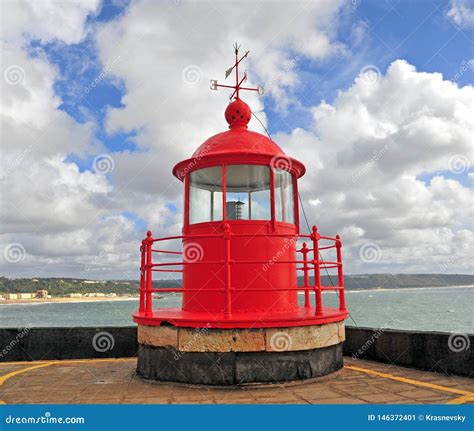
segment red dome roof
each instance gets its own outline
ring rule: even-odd
[[[236,128],[215,135],[206,140],[202,145],[197,148],[192,157],[199,157],[214,154],[243,153],[241,152],[260,154],[264,154],[273,156],[278,155],[284,155],[283,151],[274,141],[263,135],[245,128]]]
[[[178,179],[183,180],[186,174],[197,169],[222,164],[255,164],[270,165],[276,168],[289,170],[299,178],[305,173],[305,168],[302,163],[286,155],[280,147],[271,139],[259,133],[247,130],[247,124],[251,117],[251,111],[247,104],[238,99],[228,105],[225,114],[230,130],[212,136],[199,146],[190,159],[179,162],[173,169],[173,173]]]

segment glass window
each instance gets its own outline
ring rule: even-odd
[[[223,199],[222,190],[222,166],[215,166],[217,167],[206,168],[191,172],[189,175],[189,224],[222,220],[223,215],[222,206]]]
[[[275,214],[276,220],[289,223],[294,224],[294,205],[293,186],[292,175],[287,171],[279,169],[275,169],[274,172],[275,196]]]
[[[270,176],[270,171],[268,167],[255,165],[230,165],[226,167],[226,212],[228,220],[271,220]]]

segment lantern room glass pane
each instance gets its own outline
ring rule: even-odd
[[[227,220],[271,220],[270,176],[270,172],[269,167],[256,165],[228,165],[226,168],[226,216]]]
[[[222,188],[222,166],[215,166],[217,167],[206,168],[191,172],[189,175],[189,224],[222,220],[223,215],[222,206],[223,199]]]
[[[274,172],[275,196],[275,214],[276,220],[288,223],[294,224],[294,205],[293,182],[293,178],[290,172],[279,169],[275,169]]]

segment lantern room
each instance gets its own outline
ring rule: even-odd
[[[272,139],[247,128],[253,115],[250,108],[240,97],[241,90],[262,92],[260,88],[242,87],[247,77],[239,78],[238,66],[248,53],[239,59],[236,45],[234,66],[226,71],[226,77],[235,70],[235,85],[226,85],[211,81],[211,89],[230,88],[233,92],[224,116],[228,124],[228,130],[213,136],[200,145],[191,157],[176,164],[173,169],[174,176],[184,184],[183,228],[180,236],[154,237],[150,230],[141,244],[140,291],[139,309],[132,315],[138,327],[140,349],[138,370],[142,375],[159,379],[203,383],[202,372],[199,376],[182,369],[181,376],[164,377],[160,367],[168,361],[170,352],[190,351],[196,354],[204,352],[267,351],[272,349],[270,331],[274,328],[285,329],[285,334],[304,326],[309,338],[319,341],[321,331],[329,332],[333,338],[329,345],[290,343],[295,351],[315,350],[312,359],[318,358],[317,347],[339,346],[331,350],[337,357],[324,366],[322,374],[332,371],[342,365],[341,333],[347,313],[345,302],[342,260],[342,245],[339,237],[322,236],[314,225],[309,232],[300,233],[298,180],[305,174],[305,166],[299,161],[286,155]],[[180,308],[162,308],[152,296],[157,293],[181,293],[182,301]],[[166,287],[166,282],[159,277],[163,273],[181,274],[182,288]],[[339,307],[323,306],[323,292],[333,290],[339,298]],[[204,341],[181,345],[191,331],[200,328],[211,331],[199,335]],[[330,286],[322,284],[321,272],[333,269],[337,274],[337,283]],[[240,381],[272,381],[252,372]],[[247,338],[249,330],[258,331],[258,346]],[[323,260],[321,251],[333,251],[333,260]],[[205,369],[209,360],[195,354],[195,358]],[[182,248],[175,250],[166,245],[173,241],[180,241]],[[214,383],[225,383],[226,376],[210,380]],[[307,360],[297,354],[295,365]],[[310,375],[318,368],[314,364]],[[176,342],[170,344],[170,336]]]
[[[192,252],[197,253],[203,265],[185,265],[183,269],[183,311],[205,313],[225,313],[228,317],[236,313],[270,312],[292,312],[297,310],[296,272],[294,260],[296,243],[292,240],[298,232],[297,180],[304,172],[304,166],[299,162],[286,156],[280,148],[271,139],[246,129],[251,115],[250,109],[246,103],[238,99],[229,104],[225,114],[230,130],[212,137],[199,147],[192,157],[175,166],[173,173],[184,180],[185,195],[183,241],[184,259],[193,260]],[[232,297],[226,303],[225,288],[227,281],[221,262],[226,261],[226,249],[222,247],[222,238],[215,234],[227,232],[233,239],[229,241],[231,268]],[[288,264],[269,268],[265,266],[276,255]],[[199,295],[195,295],[192,288],[199,286],[203,289]]]

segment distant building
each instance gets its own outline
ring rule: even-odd
[[[41,289],[36,291],[36,298],[47,298],[48,296],[48,290]]]
[[[17,295],[18,299],[30,299],[34,297],[34,294],[32,293],[18,293]]]
[[[80,298],[84,296],[80,293],[71,293],[67,295],[67,297],[72,298]]]
[[[229,220],[240,220],[242,219],[242,215],[243,207],[245,203],[239,200],[237,201],[230,201],[226,202],[226,210],[227,216]]]
[[[4,295],[4,298],[7,300],[11,300],[18,299],[18,294],[14,293],[8,293]]]

